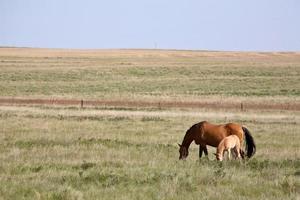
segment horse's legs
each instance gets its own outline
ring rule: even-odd
[[[233,153],[235,154],[235,159],[240,159],[241,157],[240,151],[242,151],[236,147],[233,149]]]
[[[231,160],[231,149],[230,149],[226,152],[228,152],[228,159]]]
[[[208,153],[206,145],[201,145],[200,143],[199,148],[199,157],[201,158],[203,154],[204,151],[205,156],[208,156]]]
[[[203,148],[205,156],[208,156],[208,151],[206,146],[206,144]]]
[[[203,153],[203,150],[201,145],[199,145],[199,158],[201,158]]]
[[[241,148],[240,150],[240,154],[242,159],[246,158],[245,157],[245,153]]]
[[[232,158],[235,159],[237,158],[237,153],[235,148],[231,149],[230,148]]]

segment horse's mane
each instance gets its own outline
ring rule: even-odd
[[[182,145],[185,146],[189,147],[190,144],[193,139],[194,141],[194,135],[192,134],[196,133],[196,130],[202,128],[202,126],[205,121],[201,122],[200,122],[193,125],[187,130],[183,140]]]

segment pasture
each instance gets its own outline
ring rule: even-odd
[[[116,106],[95,106],[57,105],[19,104],[1,103],[0,108],[0,199],[244,199],[300,199],[300,117],[299,113],[300,79],[300,53],[258,53],[142,50],[64,50],[0,48],[0,96],[5,97],[59,99],[120,100],[125,103]],[[179,156],[177,143],[181,142],[186,130],[193,124],[204,120],[215,123],[237,122],[246,126],[254,137],[257,147],[257,153],[250,160],[240,163],[235,161],[217,162],[214,157],[215,149],[209,147],[209,158],[198,159],[198,146],[191,144],[190,154],[186,161],[178,161]],[[217,107],[176,107],[176,103],[169,107],[130,105],[126,104],[130,100],[153,102],[216,102]],[[291,105],[296,109],[266,109],[262,106],[252,109],[226,109],[226,105],[233,102],[255,103],[255,105]]]

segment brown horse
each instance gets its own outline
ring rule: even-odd
[[[201,159],[203,150],[206,156],[208,156],[207,145],[214,147],[218,147],[219,143],[226,137],[230,135],[235,135],[239,137],[241,148],[244,141],[245,136],[246,145],[245,149],[247,157],[250,158],[255,154],[256,148],[253,137],[251,135],[248,129],[238,124],[232,123],[217,125],[212,124],[206,121],[204,121],[199,123],[195,124],[189,129],[187,131],[184,137],[182,144],[178,144],[180,147],[179,151],[180,155],[179,159],[186,159],[189,153],[188,150],[190,145],[194,140],[197,145],[200,145],[199,150],[199,156]],[[240,151],[242,158],[244,158],[244,151],[242,150]]]

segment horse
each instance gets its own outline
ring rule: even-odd
[[[234,123],[222,124],[218,125],[212,124],[206,121],[202,121],[194,125],[187,130],[183,140],[182,144],[178,144],[180,148],[179,151],[180,155],[179,158],[181,160],[185,160],[190,152],[188,150],[190,145],[194,140],[199,147],[199,156],[201,159],[203,151],[205,154],[205,156],[208,156],[208,153],[206,145],[212,146],[213,147],[217,147],[222,140],[226,137],[230,135],[235,135],[239,138],[241,148],[245,137],[246,144],[245,146],[246,155],[249,159],[254,155],[256,150],[256,146],[253,137],[248,129],[238,124]],[[240,153],[243,160],[245,156],[245,152],[241,149]]]
[[[226,137],[219,143],[219,144],[217,148],[216,157],[217,160],[222,161],[224,156],[225,151],[229,152],[228,153],[228,158],[230,161],[231,157],[231,150],[232,152],[232,149],[239,160],[241,156],[240,153],[240,142],[239,138],[235,135],[231,135]]]

